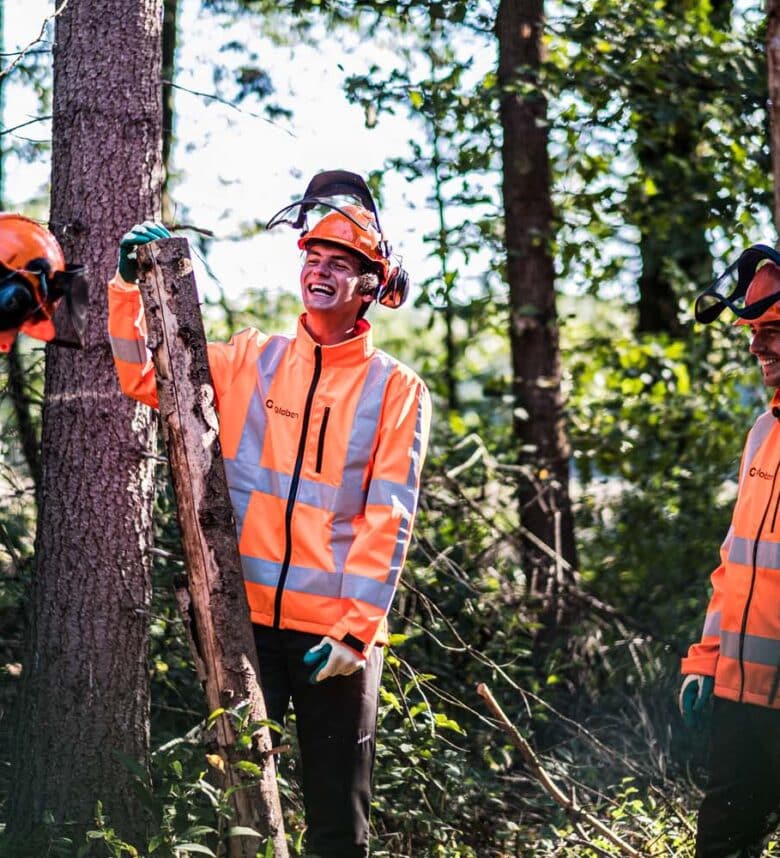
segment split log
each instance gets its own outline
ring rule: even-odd
[[[138,248],[139,281],[156,375],[160,413],[177,505],[186,568],[190,619],[188,637],[210,712],[221,712],[212,721],[225,789],[229,790],[237,827],[253,829],[273,842],[275,858],[288,857],[268,727],[255,730],[251,748],[245,749],[238,744],[236,722],[228,710],[242,709],[253,723],[266,720],[266,708],[258,680],[259,672],[236,538],[235,525],[218,437],[218,421],[214,406],[214,391],[207,358],[207,348],[188,243],[183,237],[156,241]],[[255,858],[260,839],[243,834],[229,838],[230,858]],[[245,772],[262,768],[258,785]],[[187,603],[178,593],[179,605]]]

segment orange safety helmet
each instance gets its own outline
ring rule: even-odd
[[[310,230],[304,233],[298,241],[299,248],[306,249],[311,242],[322,241],[343,246],[359,254],[377,267],[380,285],[387,280],[390,264],[388,259],[382,251],[382,238],[371,212],[357,205],[347,204],[327,214]]]
[[[775,300],[759,315],[754,318],[737,318],[733,324],[740,325],[747,325],[760,322],[780,321],[780,271],[780,266],[771,261],[767,260],[756,271],[747,288],[745,296],[745,307],[751,307],[774,296]]]
[[[324,241],[344,246],[357,253],[375,266],[378,279],[378,288],[374,297],[377,302],[392,309],[400,307],[407,298],[410,287],[410,277],[398,260],[394,263],[391,245],[383,235],[376,206],[370,191],[364,180],[357,174],[346,171],[323,171],[313,177],[301,199],[284,207],[269,219],[265,228],[271,229],[282,222],[302,231],[297,245],[304,250],[312,241]],[[326,207],[331,209],[310,231],[306,224],[307,213],[314,207]],[[335,201],[345,195],[362,203],[338,205]]]
[[[19,330],[42,341],[58,340],[58,331],[52,318],[61,297],[65,296],[70,324],[76,332],[79,342],[66,338],[58,341],[65,345],[80,345],[85,319],[86,292],[82,266],[67,266],[63,252],[55,236],[35,221],[17,213],[0,213],[0,351],[9,351]]]

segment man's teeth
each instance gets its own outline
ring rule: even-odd
[[[310,287],[310,291],[324,294],[329,296],[334,294],[334,290],[330,287],[322,284],[312,284]]]

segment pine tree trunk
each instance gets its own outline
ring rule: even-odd
[[[780,236],[780,2],[776,0],[767,0],[767,57],[769,101],[771,136],[770,142],[774,192],[774,205],[773,218],[776,235]]]
[[[156,421],[150,410],[125,398],[118,389],[107,334],[105,284],[115,268],[118,238],[135,222],[159,214],[161,117],[160,56],[161,0],[70,0],[55,22],[53,156],[51,226],[70,261],[87,264],[90,292],[87,343],[83,351],[48,346],[43,417],[42,472],[31,629],[13,762],[13,788],[7,808],[7,838],[14,856],[47,854],[40,846],[47,814],[79,845],[85,830],[94,826],[96,800],[100,800],[113,826],[126,839],[144,845],[144,817],[122,754],[147,767],[149,738],[148,624],[151,593],[148,550],[151,540],[152,464],[147,452],[154,447]]]
[[[521,465],[526,469],[519,486],[520,515],[525,547],[523,566],[536,594],[543,594],[558,615],[560,582],[571,578],[576,559],[573,523],[568,490],[570,453],[564,425],[553,262],[550,250],[553,214],[550,190],[550,170],[547,149],[546,101],[537,86],[543,19],[543,0],[501,0],[495,26],[499,44],[499,80],[502,90],[500,112],[503,134],[503,193],[506,225],[507,277],[510,293],[510,340],[513,370],[513,389],[516,407],[515,432]]]

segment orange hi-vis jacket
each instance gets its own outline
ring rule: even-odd
[[[715,676],[714,694],[731,700],[780,709],[780,655],[780,394],[778,390],[773,398],[770,410],[760,416],[748,435],[741,462],[738,493],[729,530],[720,550],[721,563],[711,576],[713,591],[707,611],[701,642],[691,646],[687,658],[682,659],[682,673]]]
[[[234,513],[251,620],[256,624],[331,636],[367,656],[374,643],[387,643],[386,620],[410,542],[430,424],[430,397],[424,382],[411,370],[372,345],[370,324],[362,321],[357,336],[333,346],[319,345],[308,333],[301,317],[295,337],[267,336],[252,328],[237,333],[228,344],[208,344],[208,356],[220,421],[220,440]],[[122,391],[153,407],[157,407],[156,382],[145,339],[145,325],[139,291],[117,276],[109,285],[109,332]]]

